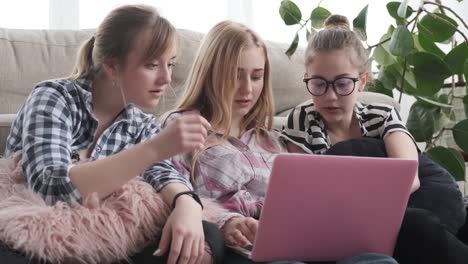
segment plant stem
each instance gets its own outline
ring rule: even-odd
[[[399,98],[398,103],[401,104],[402,98],[402,96],[404,92],[404,85],[406,70],[407,64],[407,60],[405,57],[404,62],[404,66],[402,75],[401,82],[400,86],[401,90]]]
[[[429,146],[426,147],[426,149],[434,147],[437,140],[442,136],[445,131],[451,130],[451,128],[447,128],[445,127],[441,129],[437,135],[433,137],[429,145]]]
[[[428,1],[424,1],[424,4],[434,5],[439,7],[442,11],[444,9],[449,11],[460,20],[465,27],[466,28],[468,29],[468,26],[462,18],[455,12],[449,7],[445,6],[440,3],[440,1],[437,1],[437,3],[435,3]]]
[[[451,89],[448,95],[449,100],[449,104],[452,105],[454,97],[455,87],[456,87],[455,84],[455,76],[453,75],[451,76],[452,80],[452,84]],[[453,110],[449,111],[452,113]]]
[[[319,4],[316,6],[319,7],[320,6],[323,0],[320,0]]]
[[[404,84],[407,67],[407,59],[405,55],[403,71],[402,75],[400,89],[401,87],[401,92],[399,97],[399,101],[397,102],[401,103],[403,92],[404,94]],[[418,19],[419,16],[421,12],[419,9],[414,19],[414,23],[412,29],[411,28],[411,33],[413,33],[416,27],[416,26]],[[409,26],[409,23],[408,24]]]
[[[424,8],[421,9],[427,13],[427,14],[435,19],[436,19],[445,23],[450,27],[459,33],[465,40],[465,42],[468,42],[468,38],[464,35],[464,33],[450,22],[443,18],[439,16],[438,16]]]
[[[371,49],[383,44],[391,40],[391,37],[388,38],[374,45],[369,46],[368,48]]]

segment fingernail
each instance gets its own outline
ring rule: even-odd
[[[159,248],[152,254],[155,256],[159,256],[161,250]]]

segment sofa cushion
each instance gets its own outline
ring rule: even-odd
[[[28,30],[0,28],[0,56],[2,60],[0,67],[0,92],[2,96],[0,100],[0,114],[17,112],[36,83],[43,80],[64,77],[69,75],[75,62],[76,54],[81,44],[93,34],[94,30]],[[287,43],[267,42],[271,67],[272,84],[274,92],[276,111],[280,112],[293,107],[302,101],[307,92],[300,88],[303,71],[303,49],[299,49],[290,59],[284,54],[288,47]],[[172,89],[168,90],[157,110],[150,110],[160,114],[172,108],[177,97],[181,92],[183,84],[203,36],[203,34],[188,30],[179,29],[179,53],[178,64],[173,73]]]
[[[0,65],[0,92],[2,95],[0,98],[0,114],[17,112],[36,83],[42,80],[62,77],[66,76],[70,73],[75,61],[75,54],[82,42],[92,34],[92,30],[68,31],[46,30],[36,30],[4,29],[0,28],[0,57],[3,61]]]

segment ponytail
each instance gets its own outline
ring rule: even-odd
[[[145,49],[144,55],[140,59],[142,63],[146,60],[156,58],[175,45],[177,37],[176,30],[168,20],[160,16],[154,7],[143,5],[125,5],[115,9],[109,13],[98,27],[95,34],[83,44],[79,51],[74,69],[68,79],[76,79],[80,78],[93,79],[99,75],[103,64],[106,59],[115,59],[124,66],[128,55],[133,49],[142,48],[134,41],[143,32],[148,30],[150,33],[149,43]]]
[[[76,62],[71,75],[70,74],[69,79],[77,79],[87,77],[92,75],[94,66],[93,61],[93,52],[95,40],[95,36],[94,35],[89,39],[81,46],[77,56]]]

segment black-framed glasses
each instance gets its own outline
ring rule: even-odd
[[[314,77],[312,78],[304,78],[303,80],[309,93],[315,96],[319,96],[324,95],[327,91],[330,84],[331,84],[334,91],[337,95],[344,96],[350,95],[354,91],[356,82],[359,81],[359,78],[345,77],[341,77],[331,81],[325,79],[320,77]]]

